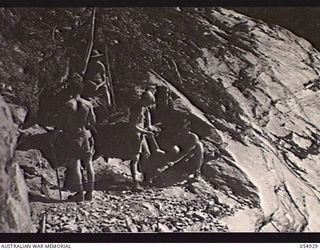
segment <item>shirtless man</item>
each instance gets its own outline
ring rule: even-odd
[[[150,154],[148,146],[144,136],[155,136],[155,129],[151,123],[151,117],[150,112],[148,108],[154,104],[155,104],[155,98],[150,90],[146,90],[141,96],[140,101],[135,107],[135,108],[131,110],[130,118],[130,122],[132,130],[132,135],[136,138],[132,142],[132,153],[133,151],[132,158],[130,164],[130,168],[133,180],[134,188],[138,190],[141,189],[140,185],[138,181],[137,176],[139,173],[138,168],[138,164],[141,158],[141,154],[145,151],[145,153]]]
[[[90,62],[88,66],[87,72],[84,79],[86,79],[83,94],[83,96],[91,101],[94,101],[94,98],[98,98],[100,107],[101,106],[102,110],[106,111],[112,105],[111,100],[110,88],[110,83],[108,78],[106,75],[106,69],[104,64],[99,58],[103,55],[97,50],[93,50],[92,53]]]
[[[69,201],[80,202],[84,200],[92,200],[93,196],[94,182],[94,172],[92,162],[92,158],[94,151],[92,134],[88,128],[94,124],[96,120],[92,105],[90,102],[80,97],[83,86],[79,80],[73,80],[68,88],[70,95],[69,100],[62,106],[57,127],[62,132],[66,142],[65,146],[70,160],[70,170],[69,175],[73,178],[76,194],[69,197]],[[88,183],[85,189],[82,182],[82,175],[80,166],[80,162],[87,172],[87,177]],[[84,195],[84,189],[86,192]]]
[[[167,167],[171,167],[179,163],[185,162],[189,169],[186,169],[186,175],[194,174],[194,178],[199,178],[201,174],[201,169],[203,162],[203,157],[204,151],[202,142],[199,139],[198,135],[190,131],[190,121],[184,118],[182,127],[180,131],[174,139],[173,142],[174,146],[173,147],[177,153],[174,161],[167,163]],[[166,169],[162,169],[163,172]]]

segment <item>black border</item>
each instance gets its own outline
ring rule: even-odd
[[[36,243],[302,243],[320,243],[320,233],[90,233],[86,234],[74,233],[34,234],[30,233],[24,234],[10,233],[12,234],[0,234],[0,243],[23,243],[27,242]]]
[[[24,233],[0,233],[0,243],[24,243],[28,242],[33,243],[302,243],[320,243],[320,233],[102,233],[80,234],[46,234]],[[263,0],[166,0],[71,0],[0,0],[0,7],[174,7],[178,6],[185,7],[320,7],[320,0]]]
[[[0,7],[175,7],[179,6],[186,7],[254,7],[310,7],[320,6],[320,1],[318,0],[245,0],[90,0],[22,0],[0,0]]]

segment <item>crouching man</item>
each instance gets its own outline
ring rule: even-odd
[[[176,136],[174,140],[174,145],[172,148],[172,154],[176,154],[175,160],[168,162],[165,168],[170,168],[177,164],[183,163],[184,167],[185,165],[184,173],[186,176],[193,174],[195,178],[199,178],[201,174],[201,169],[203,162],[203,156],[204,152],[202,143],[199,139],[198,135],[190,131],[190,121],[184,118],[183,124],[180,130]],[[166,169],[162,169],[159,171],[163,171]]]

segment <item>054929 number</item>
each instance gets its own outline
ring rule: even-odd
[[[302,243],[304,244],[300,244],[300,248],[305,249],[317,249],[318,248],[318,244],[310,243]]]

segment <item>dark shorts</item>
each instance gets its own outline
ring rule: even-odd
[[[92,156],[94,152],[94,143],[92,135],[90,131],[88,130],[82,130],[78,131],[65,131],[64,134],[65,139],[67,148],[66,150],[67,152],[68,158],[71,158],[84,159]]]

